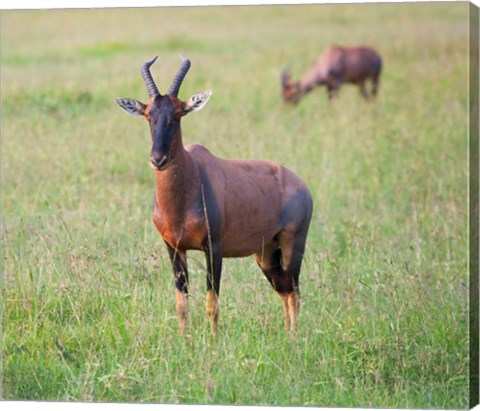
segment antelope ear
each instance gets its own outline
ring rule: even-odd
[[[118,105],[129,114],[132,115],[144,115],[145,111],[146,105],[134,99],[126,98],[116,98],[115,100]]]
[[[207,90],[202,92],[201,92],[192,96],[184,103],[183,108],[183,109],[186,114],[192,112],[201,110],[205,105],[209,99],[212,94],[212,90]]]

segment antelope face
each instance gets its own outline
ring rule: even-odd
[[[282,96],[285,103],[296,104],[298,103],[301,97],[301,93],[300,93],[298,85],[292,85],[282,91]]]
[[[294,83],[291,78],[291,76],[288,70],[284,70],[281,75],[281,79],[282,97],[285,103],[297,104],[301,97],[300,89],[298,83]]]
[[[155,58],[145,63],[142,67],[142,73],[150,95],[150,100],[147,105],[137,100],[128,98],[119,98],[115,99],[118,105],[128,113],[132,115],[143,115],[149,123],[150,127],[152,142],[152,147],[150,155],[150,163],[151,167],[157,170],[163,170],[168,167],[174,156],[175,150],[181,143],[180,120],[183,116],[191,112],[198,111],[205,105],[212,93],[211,89],[194,95],[186,101],[179,100],[177,96],[180,86],[190,66],[190,61],[185,58],[182,65],[174,79],[170,88],[166,95],[160,94],[150,73],[149,68],[157,58]]]
[[[182,108],[182,102],[175,97],[167,96],[158,96],[152,100],[150,105],[145,111],[145,117],[149,123],[150,127],[152,142],[152,147],[150,155],[150,163],[152,167],[161,170],[167,167],[172,157],[172,148],[176,137],[180,129],[180,119],[185,113]]]

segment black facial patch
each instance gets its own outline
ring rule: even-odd
[[[168,155],[170,151],[173,140],[179,129],[180,124],[177,114],[176,116],[177,110],[168,96],[158,96],[153,101],[149,111],[151,135],[152,137],[152,154],[156,153],[160,156]]]

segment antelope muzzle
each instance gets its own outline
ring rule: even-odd
[[[150,163],[153,169],[162,170],[166,168],[169,162],[169,155],[156,152],[152,152],[150,158]]]

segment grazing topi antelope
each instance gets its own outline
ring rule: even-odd
[[[213,92],[209,90],[194,95],[184,102],[176,96],[191,62],[185,58],[165,96],[160,94],[150,72],[150,67],[155,61],[156,57],[142,65],[141,72],[151,98],[147,104],[128,98],[116,98],[117,104],[129,114],[144,116],[149,123],[152,141],[150,165],[155,171],[156,192],[154,197],[153,220],[165,243],[173,266],[176,288],[176,309],[181,330],[185,329],[188,307],[188,278],[186,250],[200,250],[205,253],[207,269],[206,313],[211,323],[211,331],[216,334],[219,314],[219,305],[218,301],[223,257],[242,257],[252,255],[282,301],[286,329],[294,330],[300,304],[299,277],[306,239],[312,214],[312,197],[305,183],[293,172],[275,162],[255,160],[229,160],[217,158],[201,145],[196,144],[183,147],[180,121],[183,116],[203,108]]]
[[[365,99],[376,96],[378,89],[379,81],[382,65],[382,61],[380,55],[372,48],[360,46],[354,47],[344,47],[333,45],[327,48],[319,57],[314,67],[309,71],[297,82],[293,82],[290,74],[288,70],[284,70],[281,75],[282,96],[286,103],[292,103],[296,104],[302,97],[316,86],[322,85],[326,85],[330,99],[337,95],[342,83],[352,83],[358,85],[361,93]],[[372,84],[371,95],[366,91],[366,80],[371,80]]]

